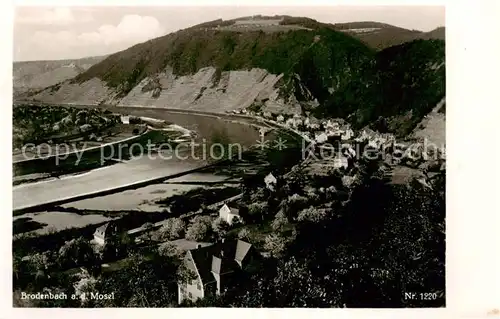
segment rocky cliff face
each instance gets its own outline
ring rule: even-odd
[[[30,99],[47,103],[62,104],[70,104],[97,105],[109,99],[115,95],[114,91],[108,88],[104,82],[96,78],[95,78],[80,84],[73,84],[68,81],[46,89],[38,93],[31,96]]]
[[[206,111],[211,112],[223,112],[248,108],[255,102],[262,104],[262,110],[268,112],[295,113],[300,112],[300,104],[291,97],[286,99],[280,96],[280,82],[282,75],[272,74],[265,70],[256,68],[246,71],[242,70],[218,72],[216,68],[206,67],[191,75],[176,76],[170,67],[153,77],[147,77],[136,86],[123,98],[118,97],[116,90],[107,87],[105,82],[95,78],[80,84],[65,82],[58,86],[42,91],[32,97],[33,99],[50,103],[99,104],[107,104],[121,106],[138,106]]]

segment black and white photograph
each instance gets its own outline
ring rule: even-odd
[[[406,5],[402,5],[254,6],[15,6],[13,15],[12,116],[12,305],[16,308],[441,308],[447,307],[446,259],[446,29],[444,5]]]

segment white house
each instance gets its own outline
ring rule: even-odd
[[[326,129],[334,130],[335,131],[339,129],[339,123],[331,121],[332,120],[327,120],[327,121],[324,125]]]
[[[348,162],[347,158],[343,157],[338,157],[340,158],[335,158],[334,161],[333,166],[338,169],[342,168],[347,169],[348,167]]]
[[[350,140],[354,135],[354,133],[352,129],[346,129],[342,135],[341,134],[341,139],[344,140]]]
[[[280,122],[280,123],[284,121],[284,116],[282,115],[278,115],[276,120],[278,121],[276,122]]]
[[[225,204],[220,208],[219,213],[219,218],[223,219],[224,220],[230,225],[234,223],[236,221],[241,220],[241,218],[239,214],[239,210],[235,208],[231,208]]]
[[[79,127],[79,128],[81,132],[86,132],[92,129],[92,126],[89,124],[84,124]]]
[[[94,242],[100,245],[105,245],[107,240],[108,240],[113,237],[119,235],[121,230],[119,226],[116,223],[110,222],[107,223],[101,226],[96,229],[93,235],[94,237]]]
[[[356,156],[356,152],[352,147],[350,144],[343,144],[342,147],[342,153],[346,156],[352,158],[354,158]]]
[[[277,183],[277,180],[272,173],[269,173],[264,179],[266,186],[269,190],[274,191]]]
[[[307,128],[311,130],[318,130],[320,129],[320,125],[316,123],[311,123],[305,126],[307,127]]]
[[[323,132],[319,134],[316,134],[315,139],[316,142],[319,143],[323,143],[327,141],[328,139],[328,137],[326,133]]]
[[[124,124],[129,124],[130,116],[122,116],[124,115],[120,116],[121,123]]]

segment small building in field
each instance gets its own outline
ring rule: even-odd
[[[223,219],[225,221],[231,226],[234,222],[241,221],[241,218],[239,214],[239,210],[235,208],[231,207],[230,207],[226,204],[225,204],[220,208],[219,213],[219,218]]]
[[[284,116],[282,115],[278,115],[276,119],[277,121],[277,122],[281,123],[284,122]]]
[[[275,176],[271,173],[270,173],[264,178],[264,182],[266,186],[269,190],[274,191],[276,188],[277,180]]]

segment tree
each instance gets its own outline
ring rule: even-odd
[[[160,229],[158,232],[159,239],[162,240],[172,240],[176,239],[181,238],[185,235],[186,224],[182,219],[178,218],[169,218],[165,223]]]
[[[180,258],[178,257],[182,256],[182,251],[180,251],[177,247],[177,246],[170,242],[165,242],[160,245],[158,249],[158,253],[162,256],[167,257],[175,257]]]
[[[275,218],[271,224],[271,226],[274,231],[281,232],[288,223],[289,222],[283,210],[280,210],[275,216]]]
[[[330,289],[329,282],[323,278],[315,275],[306,262],[292,257],[271,262],[264,263],[262,269],[252,277],[245,288],[225,296],[226,300],[225,302],[234,307],[333,307],[339,305],[339,296],[334,294]]]
[[[174,258],[161,256],[154,253],[146,259],[140,255],[133,255],[130,259],[128,266],[113,272],[103,274],[100,279],[96,282],[94,288],[96,292],[107,293],[114,292],[114,299],[100,300],[94,300],[87,306],[92,307],[166,307],[175,306],[177,298],[177,281],[179,278],[177,274],[177,269],[179,265],[178,261]]]
[[[212,222],[212,218],[209,216],[203,216],[197,215],[193,220],[187,231],[186,236],[187,239],[195,241],[202,241],[211,239],[213,235]]]
[[[109,260],[109,259],[113,260],[127,255],[135,241],[125,232],[120,233],[107,239],[105,244],[102,250],[102,254],[97,254],[100,255],[102,260]],[[98,248],[93,250],[98,252]]]
[[[238,235],[237,235],[239,239],[245,240],[249,240],[250,238],[250,231],[246,228],[241,229],[238,233]]]
[[[307,207],[308,198],[297,194],[298,193],[296,193],[291,196],[282,200],[279,206],[283,212],[286,217],[290,220],[292,220],[296,217],[299,210],[304,208]]]
[[[80,238],[71,240],[66,242],[59,250],[59,264],[63,267],[72,267],[83,266],[91,270],[95,267],[98,262],[98,259],[90,242],[81,236]]]
[[[259,202],[252,202],[252,203],[248,205],[248,209],[243,211],[241,211],[242,217],[245,221],[245,222],[252,223],[263,221],[265,216],[266,216],[268,211],[268,207],[267,202],[261,201]]]
[[[225,238],[230,226],[226,221],[220,218],[217,218],[213,220],[212,224],[212,228],[214,232],[218,239],[220,239]]]
[[[278,234],[271,234],[266,236],[265,240],[264,249],[270,252],[272,256],[277,257],[282,256],[284,253],[288,243],[288,241],[285,237],[277,235]]]
[[[309,221],[307,222],[319,223],[324,221],[328,218],[328,214],[326,209],[322,208],[316,208],[312,206],[311,207],[301,210],[298,215],[297,220],[300,222]]]
[[[146,222],[142,227],[144,230],[144,235],[145,239],[149,242],[151,241],[153,236],[152,231],[153,227],[154,229],[154,224],[150,222]]]

